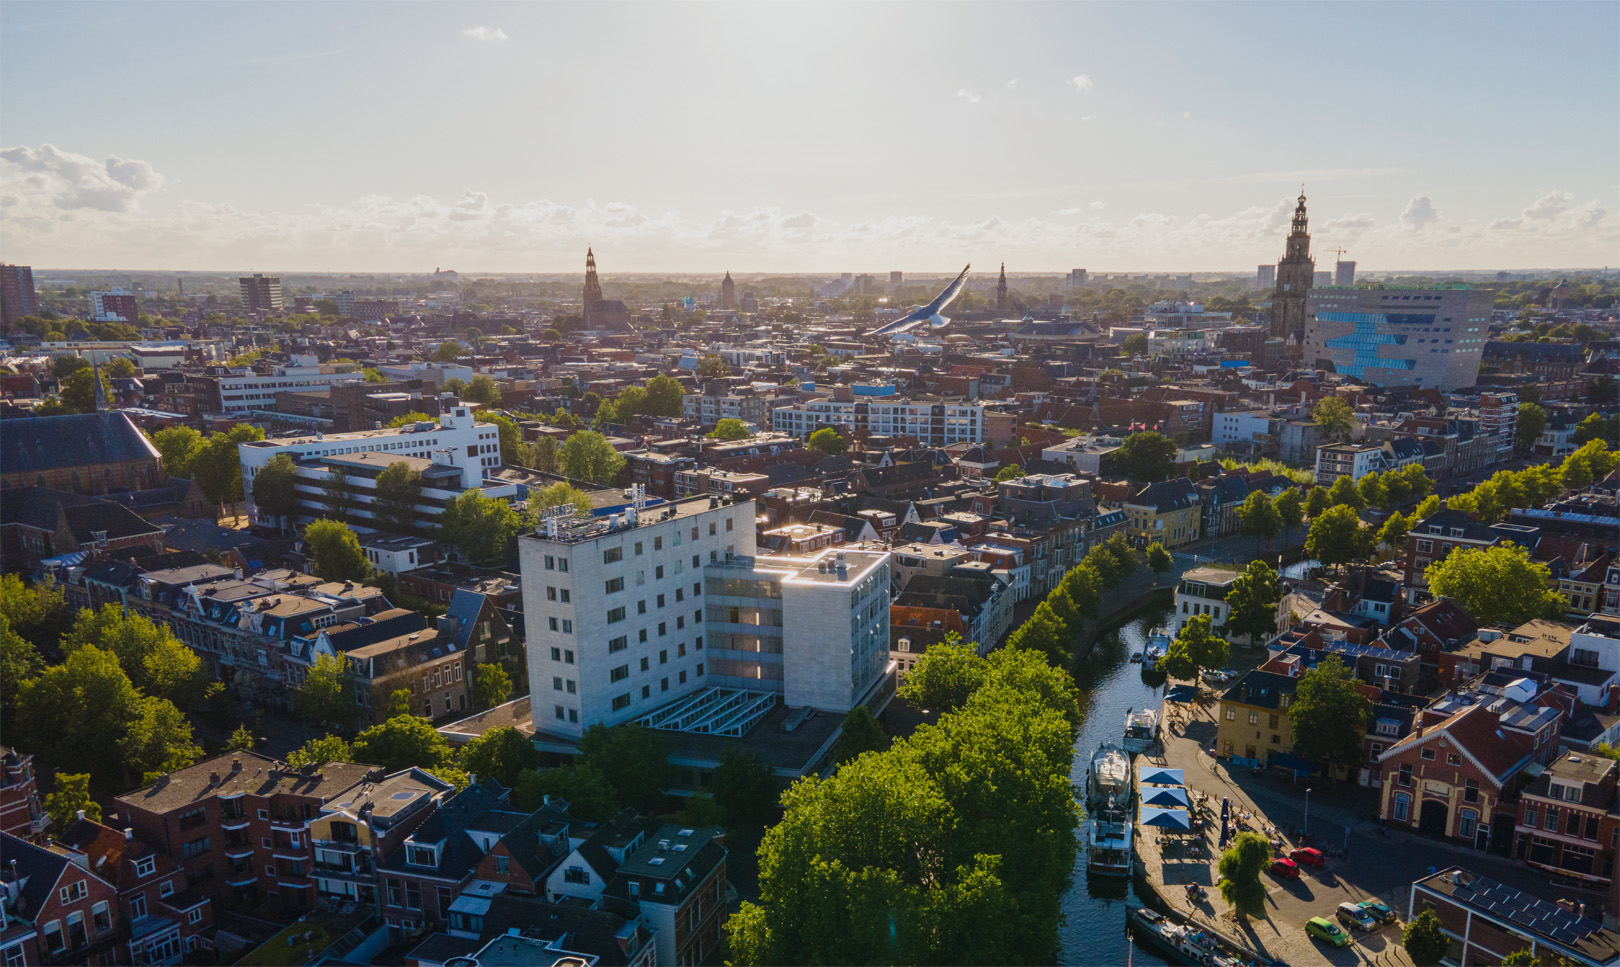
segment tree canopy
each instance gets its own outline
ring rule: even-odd
[[[405,461],[397,461],[388,465],[378,476],[375,482],[374,505],[374,523],[378,528],[413,535],[418,529],[418,512],[424,481],[421,473]]]
[[[1416,967],[1436,967],[1446,955],[1449,948],[1449,941],[1443,931],[1443,924],[1432,910],[1425,910],[1402,928],[1402,943],[1409,957]]]
[[[706,434],[706,438],[724,441],[731,441],[745,439],[751,435],[746,423],[740,419],[730,418],[723,418],[717,422],[713,430]]]
[[[451,763],[452,755],[448,742],[427,720],[413,715],[398,715],[357,734],[350,751],[356,761],[381,765],[386,771],[391,772],[415,766],[426,769],[437,768]]]
[[[1282,597],[1282,591],[1275,571],[1263,562],[1252,560],[1233,583],[1225,599],[1230,610],[1224,632],[1229,636],[1233,634],[1246,634],[1251,646],[1255,644],[1257,637],[1264,636],[1268,638],[1277,631],[1277,609]]]
[[[1371,708],[1369,700],[1358,690],[1356,680],[1337,655],[1330,655],[1299,679],[1293,700],[1288,709],[1294,754],[1304,759],[1331,767],[1356,768],[1363,759],[1362,739]]]
[[[1431,594],[1450,599],[1482,625],[1493,625],[1511,628],[1535,618],[1561,619],[1569,606],[1567,600],[1550,586],[1551,576],[1548,566],[1531,559],[1525,548],[1510,543],[1486,548],[1457,548],[1427,568],[1425,573]]]
[[[1275,537],[1281,527],[1281,518],[1269,496],[1263,490],[1252,490],[1237,512],[1239,517],[1243,535],[1265,540],[1268,546],[1271,538]]]
[[[1548,424],[1548,415],[1545,409],[1536,403],[1530,402],[1521,402],[1518,407],[1514,444],[1516,453],[1520,456],[1526,456],[1531,453],[1537,440]]]
[[[346,523],[328,519],[311,521],[304,529],[303,540],[306,549],[313,559],[315,574],[324,580],[336,582],[366,580],[372,573],[372,567],[359,543],[357,535]]]
[[[309,670],[304,681],[292,692],[291,701],[294,714],[307,724],[317,728],[346,729],[353,721],[357,710],[353,696],[353,673],[344,657],[329,655],[318,655]]]
[[[228,431],[213,434],[206,438],[191,455],[188,467],[192,478],[207,497],[217,504],[222,505],[240,500],[245,495],[240,464],[239,444],[265,439],[263,430],[247,424],[240,424]]]
[[[567,476],[603,485],[613,484],[625,466],[625,458],[617,452],[602,434],[592,431],[583,430],[571,434],[559,449],[559,459],[563,474]]]
[[[1356,424],[1354,412],[1350,405],[1345,399],[1335,396],[1327,396],[1318,401],[1313,408],[1312,417],[1326,435],[1335,442],[1343,442],[1349,440]]]
[[[830,455],[842,454],[847,448],[847,442],[837,430],[831,427],[822,427],[810,434],[806,444],[808,448]]]
[[[1203,670],[1224,668],[1230,660],[1230,645],[1213,631],[1211,615],[1197,615],[1189,618],[1171,642],[1159,666],[1169,677],[1195,681]]]
[[[294,486],[297,476],[296,467],[290,455],[284,453],[275,455],[266,465],[258,470],[253,480],[252,497],[261,522],[267,519],[279,523],[297,516],[300,509],[300,502]]]
[[[832,753],[832,761],[839,764],[846,763],[869,751],[882,751],[888,747],[889,739],[882,727],[866,706],[857,704],[846,713],[839,739]]]
[[[579,759],[600,771],[614,791],[618,802],[649,814],[659,811],[666,790],[674,781],[674,769],[669,765],[663,735],[656,730],[632,723],[610,727],[598,724],[585,730],[579,742]]]
[[[1133,480],[1146,483],[1162,481],[1169,476],[1173,468],[1178,449],[1175,443],[1168,437],[1156,431],[1142,431],[1128,435],[1114,455],[1116,464],[1122,470]]]
[[[1365,553],[1366,545],[1359,516],[1353,507],[1338,505],[1327,510],[1313,520],[1305,544],[1305,553],[1324,565],[1335,566],[1345,564]]]
[[[508,725],[487,731],[462,747],[459,757],[460,768],[481,779],[492,779],[508,788],[514,788],[524,770],[537,768],[540,762],[540,754],[529,737]]]
[[[481,663],[476,665],[472,682],[472,689],[475,707],[480,710],[486,710],[503,704],[509,700],[512,692],[511,678],[500,664]]]
[[[1171,554],[1158,542],[1152,542],[1146,550],[1146,562],[1150,570],[1157,574],[1169,573],[1173,566],[1173,560]]]
[[[1240,917],[1264,917],[1267,889],[1260,878],[1272,855],[1271,843],[1262,835],[1255,832],[1241,832],[1219,858],[1220,890],[1223,898]]]
[[[440,514],[438,540],[456,548],[472,562],[481,565],[496,565],[507,559],[509,544],[525,526],[525,519],[505,501],[487,496],[476,488],[470,488],[449,503]]]

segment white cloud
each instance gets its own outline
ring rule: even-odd
[[[1413,197],[1408,203],[1400,216],[1402,223],[1412,230],[1420,231],[1440,220],[1441,214],[1427,195],[1419,195]]]
[[[1191,115],[1189,111],[1184,111],[1182,114],[1182,120],[1191,120]]]
[[[1008,90],[1012,90],[1016,88],[1019,82],[1019,78],[1013,78],[1005,82],[1004,89]]]
[[[1545,220],[1553,218],[1567,210],[1574,202],[1574,197],[1569,191],[1555,190],[1536,200],[1533,204],[1522,211],[1522,217],[1534,220]]]
[[[48,143],[39,148],[21,147],[0,149],[0,204],[9,219],[48,216],[52,211],[87,210],[109,212],[129,212],[137,209],[140,198],[162,187],[165,180],[147,162],[113,157],[101,163],[87,156],[61,150]]]
[[[486,26],[480,25],[464,29],[461,33],[463,37],[487,43],[505,43],[509,38],[503,28],[497,27],[493,28]]]
[[[981,96],[973,93],[962,87],[956,94],[956,97],[965,101],[970,104],[977,104],[981,102],[982,98]]]
[[[1087,114],[1089,115],[1084,115],[1079,118],[1080,121],[1085,122],[1093,121],[1097,119],[1098,115],[1092,114]]]
[[[1093,83],[1087,74],[1078,74],[1067,79],[1066,83],[1082,93],[1090,93],[1093,89]]]

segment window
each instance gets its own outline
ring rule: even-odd
[[[137,877],[144,878],[153,874],[156,866],[155,856],[146,856],[136,860],[134,864],[134,870]]]
[[[547,600],[556,601],[557,599],[557,588],[554,586],[547,586],[546,591]]]
[[[53,952],[59,952],[65,949],[65,942],[61,927],[60,921],[53,920],[44,927],[44,935],[47,948]]]
[[[111,925],[109,905],[105,900],[95,904],[92,908],[92,922],[97,937],[111,930]]]
[[[634,545],[634,554],[637,556],[643,556],[643,543],[638,541]]]
[[[645,700],[650,697],[650,686],[644,685],[641,689],[641,698]]]
[[[607,623],[616,623],[625,620],[626,616],[626,609],[622,606],[610,610],[607,614]]]
[[[603,555],[603,564],[609,564],[616,563],[622,560],[622,548],[609,548],[604,550]]]
[[[660,664],[665,664],[668,660],[668,654],[667,650],[661,650],[659,653],[659,660]]]
[[[565,881],[569,883],[582,884],[589,884],[589,877],[586,871],[582,867],[576,866],[570,866],[565,870],[564,877]]]
[[[558,570],[565,573],[569,571],[569,562],[567,558],[558,558]]]
[[[658,551],[663,549],[663,537],[655,537],[653,543],[653,550]]]
[[[687,671],[681,670],[679,673],[679,681],[681,684],[685,684],[687,680]]]
[[[550,631],[556,632],[560,631],[559,619],[554,616],[548,618],[548,626]]]
[[[553,676],[553,687],[554,691],[562,691],[563,689],[562,678],[559,676]]]
[[[1424,748],[1420,750],[1420,758],[1426,761],[1434,761],[1436,758],[1436,751],[1432,748]]]
[[[200,924],[203,919],[203,914],[202,909],[199,908],[188,911],[187,922],[193,925]]]
[[[544,559],[544,568],[547,570],[555,570],[555,557],[548,555]]]
[[[1465,781],[1464,802],[1474,803],[1479,801],[1479,784],[1477,780],[1471,779]]]
[[[174,886],[172,880],[165,880],[160,884],[159,891],[160,898],[166,898],[170,896],[174,893]],[[293,845],[296,846],[295,842]]]
[[[1399,769],[1399,773],[1397,779],[1398,784],[1405,787],[1411,787],[1413,784],[1413,771],[1410,763],[1402,763]]]
[[[645,672],[649,670],[649,659],[643,656],[640,660],[640,671]]]
[[[1450,766],[1461,766],[1461,756],[1456,753],[1447,753],[1447,764]]]
[[[1545,812],[1544,817],[1543,828],[1552,831],[1556,831],[1559,827],[1559,817],[1560,811],[1558,807],[1548,806]]]
[[[667,635],[667,622],[659,622],[657,632],[660,637]]]
[[[572,664],[575,662],[574,651],[564,649],[564,662],[567,664]]]
[[[691,567],[695,570],[701,567],[700,555],[692,555]]]
[[[205,836],[191,841],[184,844],[182,851],[184,859],[190,859],[203,854],[209,851],[211,847],[209,838]]]
[[[621,681],[629,677],[629,667],[627,664],[618,666],[612,669],[610,673],[610,680],[613,682]]]
[[[20,943],[0,951],[0,963],[5,967],[23,967],[25,961],[23,947]]]
[[[572,619],[563,619],[561,623],[562,625],[562,633],[567,634],[573,634]]]
[[[668,691],[669,687],[669,680],[666,676],[666,678],[661,679],[660,688],[661,691]]]
[[[608,579],[605,583],[605,593],[609,594],[622,592],[625,585],[623,576]]]
[[[661,580],[664,576],[664,566],[660,565],[655,567],[655,577]]]
[[[1249,715],[1249,724],[1254,725],[1258,725],[1259,721],[1259,713],[1255,710],[1250,710]]]
[[[628,707],[631,701],[631,696],[627,693],[619,695],[612,698],[612,711],[618,711]]]
[[[566,715],[564,707],[560,705],[554,706],[555,716],[556,719],[561,720],[565,719]]]
[[[577,685],[576,680],[570,679],[565,682],[567,694],[576,694],[577,690]]]
[[[664,594],[658,594],[656,597],[656,606],[660,608],[665,607],[666,601]]]
[[[1398,793],[1394,796],[1393,807],[1393,812],[1394,818],[1398,821],[1405,822],[1409,820],[1411,800],[1409,795],[1402,793]]]
[[[554,647],[550,649],[551,655],[551,660],[555,662],[561,661],[561,649]]]
[[[1478,819],[1477,811],[1470,809],[1462,809],[1459,814],[1458,833],[1460,837],[1470,838],[1474,836]]]
[[[1225,711],[1225,718],[1229,721],[1236,721],[1236,708],[1228,706]]]
[[[1280,716],[1277,714],[1271,714],[1269,717],[1268,727],[1275,729],[1279,727],[1280,723]]]
[[[1538,824],[1538,820],[1537,807],[1533,802],[1526,805],[1524,812],[1524,825],[1529,828],[1535,828]],[[1620,832],[1620,828],[1617,828],[1617,832]]]
[[[627,637],[620,636],[609,640],[609,650],[610,654],[627,649],[628,643]]]
[[[638,630],[638,643],[646,643],[648,640],[648,630],[644,628]]]

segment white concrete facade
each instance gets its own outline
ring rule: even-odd
[[[793,406],[779,407],[772,412],[772,429],[802,438],[823,427],[844,427],[877,435],[913,436],[924,445],[943,446],[961,442],[976,443],[985,441],[984,407],[981,403],[911,401],[896,399],[862,399],[847,401],[820,399]]]
[[[345,385],[365,382],[365,375],[361,372],[337,372],[321,367],[287,367],[270,376],[253,373],[219,377],[221,412],[240,414],[253,410],[274,408],[276,393],[286,391],[327,389],[335,385]]]

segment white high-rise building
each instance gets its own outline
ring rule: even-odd
[[[755,558],[754,503],[703,497],[586,520],[545,521],[537,533],[519,539],[533,722],[537,730],[575,738],[592,725],[640,721],[653,727],[740,736],[778,704],[840,712],[879,696],[891,673],[888,661],[889,581],[887,552],[829,550],[804,558]]]
[[[875,435],[899,435],[915,437],[922,445],[943,446],[961,442],[979,443],[984,441],[984,404],[963,401],[916,401],[893,398],[867,398],[846,401],[822,399],[775,409],[772,414],[772,426],[776,431],[790,433],[801,438],[823,427],[845,427]]]

